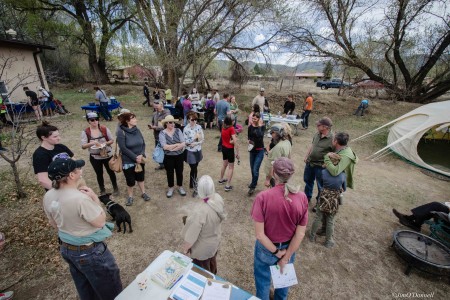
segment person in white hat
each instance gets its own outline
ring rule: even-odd
[[[110,178],[113,189],[113,195],[117,196],[119,193],[116,176],[109,166],[109,162],[112,156],[112,150],[111,146],[114,142],[114,139],[110,130],[106,126],[100,125],[98,114],[94,112],[90,112],[86,116],[89,125],[81,134],[81,145],[82,149],[89,149],[89,160],[96,174],[97,180],[100,190],[100,194],[102,195],[106,193],[105,185],[103,175],[103,168],[105,168]]]
[[[176,181],[178,187],[178,191],[181,196],[186,196],[186,192],[183,187],[183,177],[184,159],[185,139],[182,131],[174,126],[176,121],[172,115],[167,115],[161,122],[165,129],[160,132],[159,137],[159,141],[164,151],[164,164],[167,176],[168,188],[167,195],[166,193],[167,198],[172,198],[174,191],[174,172],[176,175]]]

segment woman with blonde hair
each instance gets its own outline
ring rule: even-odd
[[[182,230],[181,234],[184,241],[181,247],[183,253],[193,258],[193,263],[217,275],[217,268],[216,257],[221,240],[222,231],[221,227],[222,221],[226,219],[226,214],[224,210],[224,202],[222,197],[215,192],[215,188],[213,180],[210,176],[204,175],[198,181],[197,192],[198,190],[198,198],[201,199],[195,208],[191,210],[193,212],[186,218],[186,223]]]

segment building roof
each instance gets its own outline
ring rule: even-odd
[[[309,73],[303,72],[299,72],[301,73],[296,73],[295,76],[298,77],[323,77],[324,75],[324,73],[320,72],[307,72]]]
[[[0,44],[1,44],[5,46],[16,46],[28,48],[38,48],[51,50],[55,50],[56,48],[52,46],[39,44],[16,39],[8,39],[0,37]]]

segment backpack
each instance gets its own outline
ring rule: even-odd
[[[110,141],[109,140],[107,133],[107,128],[105,126],[101,125],[100,124],[100,128],[99,128],[103,136],[106,140],[106,141]],[[89,126],[88,128],[86,128],[85,132],[87,136],[88,140],[88,144],[90,142],[91,138],[91,130]]]

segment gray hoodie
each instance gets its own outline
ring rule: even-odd
[[[136,163],[136,157],[142,154],[145,158],[145,142],[142,134],[136,126],[131,128],[121,125],[117,133],[117,142],[119,147],[122,154],[122,158],[123,164],[129,164]]]

